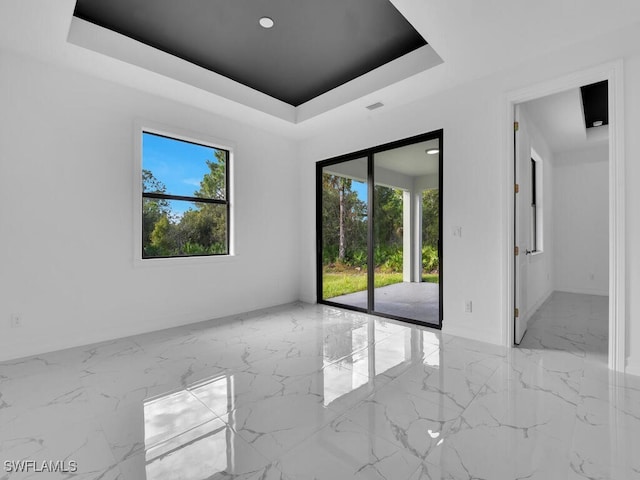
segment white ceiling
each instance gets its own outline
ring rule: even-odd
[[[437,175],[439,171],[439,154],[426,154],[427,150],[439,149],[439,139],[433,139],[426,141],[412,144],[379,152],[374,154],[374,168],[376,172],[381,168],[386,173],[391,172],[414,178],[429,175]],[[367,177],[368,163],[367,156],[356,159],[324,167],[325,172],[348,177],[360,181],[366,181]]]
[[[314,109],[292,113],[274,100],[256,97],[256,91],[238,91],[233,86],[217,84],[212,77],[203,77],[197,67],[182,63],[173,57],[157,56],[150,59],[151,64],[144,68],[83,48],[67,41],[76,0],[1,0],[0,5],[0,49],[22,54],[171,99],[225,116],[291,138],[307,138],[343,123],[366,120],[371,113],[364,107],[378,101],[386,104],[378,112],[415,101],[460,84],[521,64],[529,58],[539,57],[550,51],[636,25],[640,22],[640,0],[539,0],[534,2],[523,0],[459,0],[446,2],[441,0],[390,0],[424,37],[443,61],[440,65],[417,73],[386,87],[373,80],[366,85],[370,92],[361,97],[338,96],[332,105],[314,105]],[[127,48],[100,38],[108,43],[101,47],[107,50]],[[233,101],[234,95],[242,95],[252,101]],[[178,79],[159,72],[179,72]],[[404,65],[405,70],[411,74],[411,65]],[[213,81],[217,89],[206,88]]]
[[[595,145],[604,144],[608,141],[608,126],[587,129],[585,125],[580,89],[576,88],[521,104],[527,115],[542,135],[553,153],[559,153],[585,149]]]
[[[410,177],[417,177],[425,175],[437,174],[439,167],[439,155],[435,154],[427,154],[426,151],[439,148],[439,139],[435,139],[427,141],[413,144],[381,152],[374,155],[374,165],[387,170],[397,172]]]

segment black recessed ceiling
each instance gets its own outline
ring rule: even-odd
[[[425,45],[426,41],[388,0],[216,0],[77,0],[74,16],[134,39],[234,80],[292,105],[297,106],[349,81]],[[270,17],[275,23],[272,29],[262,28],[259,23],[260,17]]]
[[[590,128],[599,126],[608,125],[608,82],[607,80],[581,87],[581,91],[586,128]]]

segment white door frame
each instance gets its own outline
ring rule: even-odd
[[[514,215],[513,196],[514,182],[513,137],[514,105],[603,80],[608,80],[609,122],[609,327],[608,367],[615,371],[624,372],[626,357],[626,316],[625,307],[626,293],[625,270],[625,199],[623,61],[617,60],[552,80],[510,92],[504,96],[503,107],[502,138],[504,139],[502,164],[504,184],[503,197],[503,224],[507,226],[507,234],[504,239],[503,249],[506,271],[503,276],[507,284],[502,287],[505,309],[503,328],[503,340],[506,347],[513,348],[514,312]]]

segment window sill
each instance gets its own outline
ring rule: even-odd
[[[222,264],[236,261],[238,256],[234,253],[229,255],[209,256],[193,256],[177,257],[155,258],[138,258],[134,260],[134,267],[139,268],[153,268],[164,267],[162,268],[173,267],[190,266]]]

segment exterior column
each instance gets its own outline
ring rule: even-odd
[[[403,191],[403,282],[421,282],[422,264],[422,197],[421,192],[409,191]]]
[[[422,230],[422,191],[415,191],[413,194],[414,208],[412,209],[414,230],[412,235],[413,241],[413,257],[412,261],[413,279],[414,282],[421,282],[422,280]]]
[[[412,205],[412,191],[403,191],[403,282],[411,282],[413,279],[413,262],[414,250],[412,247],[414,234],[413,236]]]

